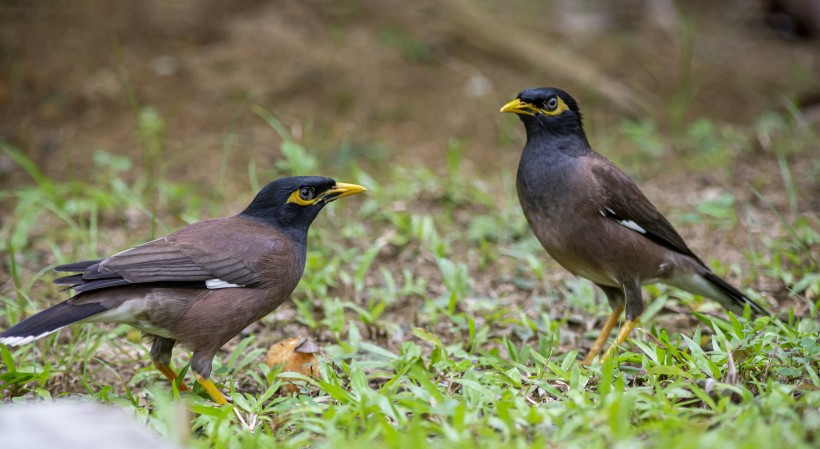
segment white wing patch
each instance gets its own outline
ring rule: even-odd
[[[605,209],[614,217],[618,217],[614,219],[620,224],[634,231],[638,232],[642,234],[646,234],[646,230],[632,220],[622,219],[612,210],[609,208]],[[602,213],[603,216],[607,214]]]
[[[241,288],[245,285],[241,285],[229,283],[220,279],[211,279],[206,281],[206,287],[209,289],[233,288]]]
[[[629,220],[620,220],[619,223],[624,226],[628,228],[643,234],[647,233],[646,232],[643,228],[633,221]]]

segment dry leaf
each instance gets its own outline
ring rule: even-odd
[[[305,338],[294,337],[280,341],[271,346],[266,357],[266,362],[269,367],[273,368],[284,364],[282,372],[292,372],[299,373],[306,376],[318,376],[319,372],[318,367],[317,360],[315,356],[319,349],[315,343]],[[280,390],[284,393],[290,393],[298,391],[299,387],[289,382],[285,381]]]

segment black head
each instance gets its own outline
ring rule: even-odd
[[[366,188],[353,184],[339,183],[330,178],[315,176],[301,176],[278,179],[263,187],[250,204],[240,215],[265,221],[278,226],[286,230],[306,234],[308,228],[321,210],[326,204],[343,197],[363,192]]]
[[[545,132],[552,134],[584,134],[582,123],[582,115],[575,100],[567,93],[560,89],[552,87],[544,87],[521,91],[516,98],[502,107],[501,112],[517,113],[527,129],[528,134],[534,132],[538,133]]]

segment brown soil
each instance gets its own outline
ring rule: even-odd
[[[212,183],[227,135],[234,137],[229,161],[243,179],[249,159],[266,168],[278,159],[278,135],[250,109],[254,104],[270,111],[311,148],[330,160],[341,145],[349,145],[358,159],[435,166],[443,164],[448,140],[455,137],[467,143],[467,159],[480,171],[515,165],[521,136],[517,125],[497,109],[520,89],[540,85],[561,85],[581,99],[592,137],[615,135],[613,125],[626,116],[649,115],[665,126],[699,117],[742,123],[756,119],[765,110],[783,109],[784,102],[820,90],[818,41],[783,41],[764,25],[763,7],[747,2],[691,2],[681,10],[663,10],[664,2],[588,2],[596,8],[567,7],[558,2],[487,2],[465,7],[462,0],[412,2],[355,0],[341,2],[241,0],[228,7],[217,1],[127,2],[86,0],[67,2],[11,2],[0,8],[0,62],[0,135],[22,149],[52,176],[88,177],[90,150],[99,149],[140,159],[143,149],[136,131],[135,107],[154,106],[165,120],[164,170],[177,178]],[[647,110],[629,108],[604,86],[584,84],[591,71],[626,88]],[[0,166],[0,181],[26,181],[6,159]],[[544,68],[532,54],[542,50],[563,63]],[[504,33],[500,38],[476,27],[492,24]]]

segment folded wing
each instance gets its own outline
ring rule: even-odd
[[[82,292],[132,284],[171,284],[175,286],[207,288],[206,281],[217,280],[223,281],[218,285],[232,285],[252,288],[260,283],[257,263],[260,257],[282,250],[282,237],[276,229],[239,217],[229,217],[196,223],[160,239],[154,240],[100,260],[79,262],[55,267],[56,271],[80,273],[55,279],[54,283],[68,286],[78,292]]]
[[[630,178],[619,168],[604,158],[596,158],[591,165],[593,173],[605,192],[605,205],[604,210],[600,211],[604,216],[615,221],[628,228],[643,235],[657,244],[694,259],[704,266],[703,262],[689,249],[684,240],[670,223],[645,196]],[[608,188],[608,186],[617,186],[617,188]]]

